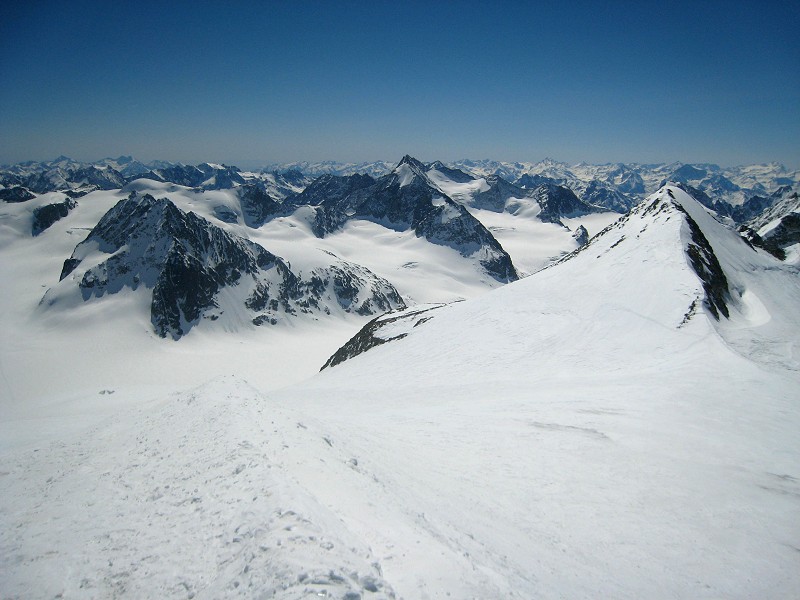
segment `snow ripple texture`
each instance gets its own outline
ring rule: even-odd
[[[370,598],[394,598],[394,592],[381,575],[381,567],[370,548],[348,534],[341,521],[316,501],[312,490],[299,491],[292,475],[292,448],[301,444],[319,453],[319,460],[329,462],[344,480],[358,476],[329,440],[265,401],[246,382],[222,378],[201,388],[168,398],[157,410],[147,408],[78,439],[22,452],[4,460],[0,477],[6,490],[13,486],[19,493],[5,495],[0,506],[0,561],[3,573],[0,594],[5,598],[51,597],[78,598],[303,598],[315,596],[355,599],[368,592]]]

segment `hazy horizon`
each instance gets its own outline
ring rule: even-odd
[[[412,153],[426,160],[454,161],[468,156],[532,162],[550,156],[567,163],[707,163],[734,165],[779,162],[791,168],[800,167],[800,40],[800,8],[786,3],[648,2],[623,7],[594,2],[560,3],[557,7],[515,2],[411,3],[261,4],[235,2],[205,7],[183,2],[122,4],[112,9],[96,0],[66,4],[47,1],[4,5],[0,10],[0,72],[5,82],[0,97],[0,163],[51,159],[62,154],[81,160],[123,154],[178,162],[273,163],[328,160],[362,162]]]
[[[656,163],[639,161],[606,161],[602,162],[580,161],[573,162],[561,160],[557,157],[547,156],[535,159],[520,159],[502,160],[491,157],[462,157],[451,160],[444,160],[434,157],[418,156],[410,152],[404,152],[393,158],[376,158],[371,160],[357,161],[343,161],[335,159],[276,161],[241,160],[223,161],[205,159],[192,162],[172,160],[165,157],[143,158],[127,153],[116,153],[98,158],[80,158],[63,154],[53,157],[41,159],[29,159],[12,163],[2,163],[0,166],[6,167],[31,162],[51,163],[63,158],[87,164],[95,164],[105,160],[116,160],[125,156],[146,164],[158,161],[187,165],[196,165],[204,163],[210,163],[236,167],[243,170],[256,170],[268,167],[307,163],[311,165],[324,162],[344,165],[349,164],[358,165],[385,162],[393,165],[399,163],[403,156],[407,154],[425,163],[429,163],[439,160],[447,164],[463,161],[494,161],[508,163],[529,163],[534,164],[548,160],[572,166],[583,164],[602,166],[602,165],[619,164],[649,166],[677,164],[712,165],[727,169],[755,165],[776,163],[791,171],[799,168],[777,161],[755,163],[721,164],[717,162],[711,162],[665,161]]]

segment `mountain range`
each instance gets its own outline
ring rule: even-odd
[[[160,336],[179,339],[198,326],[236,331],[246,326],[275,325],[287,318],[324,319],[343,312],[367,316],[419,302],[456,300],[514,280],[578,245],[573,231],[583,218],[598,216],[603,225],[617,217],[606,209],[583,202],[570,189],[548,182],[527,190],[494,176],[482,179],[438,163],[427,165],[407,155],[390,172],[376,179],[367,174],[325,175],[313,179],[297,171],[247,174],[227,165],[159,165],[126,178],[116,167],[135,164],[126,157],[89,167],[62,158],[46,165],[21,164],[0,173],[4,185],[7,225],[21,237],[34,236],[44,249],[57,237],[66,241],[86,230],[74,224],[87,220],[89,232],[64,258],[58,278],[41,297],[39,310],[65,315],[88,312],[95,303],[112,301],[120,292],[132,292],[143,306],[149,305],[152,330]],[[516,234],[520,227],[499,227],[489,214],[519,222],[523,231],[538,228],[559,240],[532,264],[522,255],[520,271],[500,241],[508,231]]]
[[[725,169],[712,165],[576,165],[487,161],[421,162],[406,154],[398,163],[271,165],[258,173],[218,164],[141,163],[128,156],[86,165],[66,158],[0,168],[0,272],[6,291],[0,303],[0,564],[2,597],[333,598],[790,597],[799,587],[796,538],[800,493],[800,261],[798,174],[775,164]]]

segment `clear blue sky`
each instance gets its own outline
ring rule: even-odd
[[[193,163],[205,160],[247,164],[299,160],[396,160],[408,152],[424,160],[490,157],[503,160],[537,160],[547,156],[566,161],[711,162],[727,165],[776,160],[800,168],[800,3],[794,2],[484,2],[158,2],[54,2],[10,0],[0,7],[0,163],[46,159],[62,154],[85,160],[130,153],[144,161],[156,158]]]

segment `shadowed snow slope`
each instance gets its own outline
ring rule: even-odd
[[[239,378],[227,377],[173,396],[143,394],[139,405],[112,413],[78,435],[66,433],[54,442],[17,444],[3,451],[0,504],[0,595],[49,597],[296,598],[326,594],[336,598],[785,598],[800,590],[798,519],[800,512],[800,387],[797,311],[800,286],[797,270],[749,247],[678,188],[665,187],[570,257],[527,278],[468,301],[384,318],[369,334],[385,341],[299,385],[262,395]]]

